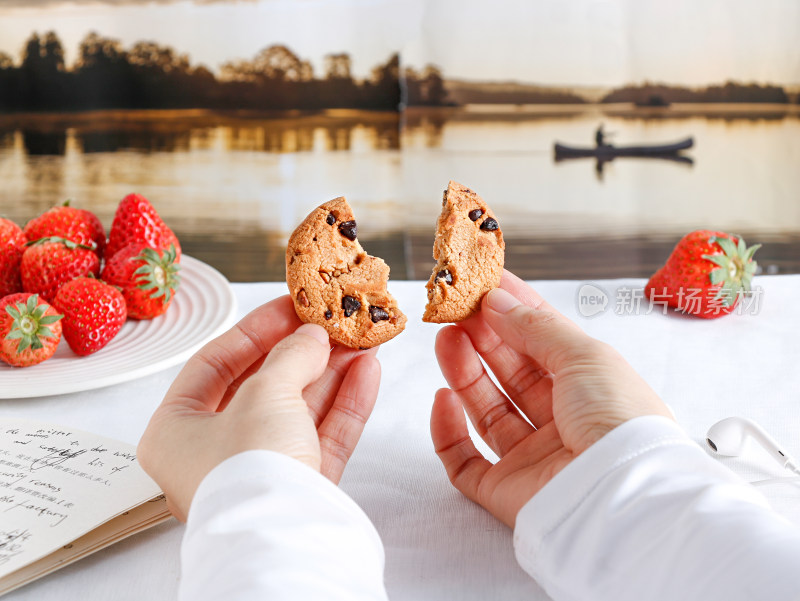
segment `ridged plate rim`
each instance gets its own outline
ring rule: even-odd
[[[128,320],[115,338],[103,349],[84,358],[74,354],[62,338],[54,357],[38,365],[25,368],[16,368],[0,362],[0,398],[7,399],[59,395],[95,389],[122,383],[153,374],[184,362],[204,344],[232,326],[236,317],[237,303],[232,287],[225,277],[210,265],[184,254],[181,259],[181,283],[172,304],[164,315],[152,320]],[[169,343],[160,343],[159,340],[169,339]]]

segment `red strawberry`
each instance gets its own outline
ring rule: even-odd
[[[29,244],[22,257],[21,266],[21,276],[24,292],[40,294],[44,300],[51,302],[62,285],[74,278],[90,274],[97,276],[100,270],[100,261],[97,255],[88,247],[60,238],[44,238]]]
[[[155,250],[142,243],[133,243],[126,246],[118,252],[106,263],[101,278],[108,283],[121,288],[127,307],[128,317],[138,319],[150,319],[164,313],[170,305],[179,283],[176,249],[172,246],[167,250]]]
[[[49,358],[54,354],[62,333],[61,321],[62,316],[56,313],[55,309],[41,299],[38,295],[25,293],[16,293],[0,299],[0,360],[14,366],[25,367],[37,364]]]
[[[732,312],[741,296],[749,291],[752,278],[758,265],[752,258],[760,244],[748,248],[742,238],[721,232],[702,230],[685,235],[678,243],[664,266],[657,271],[646,284],[645,295],[653,301],[666,301],[668,305],[689,314],[707,318],[715,318]]]
[[[28,240],[33,241],[47,237],[60,237],[82,245],[92,247],[98,255],[102,257],[105,244],[105,231],[98,217],[89,211],[69,206],[69,199],[60,206],[53,208],[25,224],[24,231]]]
[[[98,351],[117,335],[124,323],[127,315],[125,301],[122,294],[115,287],[96,279],[88,277],[80,277],[67,282],[59,290],[52,305],[65,316],[62,322],[63,335],[69,346],[77,355],[84,356]]]
[[[112,225],[104,256],[107,261],[125,246],[132,243],[142,243],[154,249],[166,249],[174,244],[178,263],[181,255],[181,249],[178,239],[172,231],[163,221],[154,208],[146,198],[137,194],[131,194],[122,199],[117,209]]]
[[[26,238],[21,228],[13,222],[4,218],[0,218],[0,298],[15,293],[22,292],[20,273],[21,258],[25,248]]]

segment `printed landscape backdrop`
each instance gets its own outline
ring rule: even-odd
[[[508,241],[508,267],[527,278],[588,278],[650,275],[679,237],[690,229],[711,228],[741,233],[749,243],[763,242],[759,261],[769,273],[800,272],[800,4],[794,0],[427,0],[3,0],[0,11],[0,213],[21,223],[64,199],[95,211],[108,226],[118,201],[132,190],[147,195],[182,240],[186,252],[219,267],[232,281],[283,279],[283,250],[291,229],[316,205],[341,194],[349,199],[359,220],[359,237],[367,251],[387,258],[395,278],[426,279],[430,273],[432,236],[442,191],[450,178],[471,186],[495,208]],[[592,159],[554,160],[553,143],[591,146],[600,124],[613,144],[657,144],[692,137],[696,143],[676,160],[621,158],[602,163]]]

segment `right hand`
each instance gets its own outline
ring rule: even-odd
[[[559,313],[520,279],[505,271],[499,287],[483,297],[481,312],[458,324],[441,329],[436,340],[436,353],[442,372],[450,387],[437,391],[431,415],[431,433],[435,448],[455,488],[513,528],[518,511],[563,468],[612,429],[632,418],[651,414],[672,417],[666,406],[629,364],[610,346],[586,335],[577,325]],[[477,450],[469,436],[464,415],[464,409],[480,435],[500,459],[494,465]],[[482,357],[503,388],[496,387],[481,363]]]

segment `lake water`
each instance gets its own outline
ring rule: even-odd
[[[21,223],[66,198],[93,211],[109,226],[118,200],[134,190],[148,197],[185,243],[186,251],[217,266],[233,280],[281,279],[283,270],[283,248],[290,232],[314,206],[338,195],[346,195],[359,220],[359,236],[369,252],[386,257],[395,277],[428,278],[433,227],[440,208],[441,191],[452,178],[480,193],[495,210],[509,242],[509,266],[527,277],[605,277],[648,274],[683,233],[703,227],[742,233],[749,242],[764,241],[760,262],[772,272],[800,272],[800,113],[796,107],[728,106],[678,106],[667,109],[635,109],[614,105],[601,107],[483,106],[437,109],[411,109],[402,114],[334,110],[320,114],[217,114],[204,111],[111,112],[64,115],[0,115],[0,213]],[[622,158],[603,164],[601,172],[593,159],[554,161],[553,142],[592,146],[594,129],[601,123],[617,145],[672,142],[692,135],[695,142],[685,161]]]

